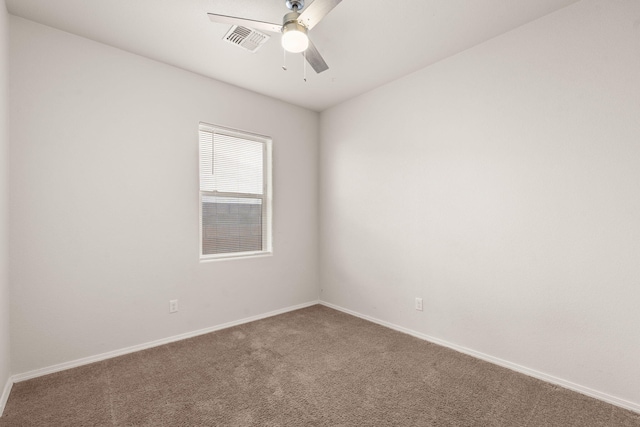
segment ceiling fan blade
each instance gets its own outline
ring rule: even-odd
[[[264,31],[269,32],[280,33],[282,29],[282,25],[259,21],[252,20],[241,18],[223,15],[208,13],[209,19],[213,22],[246,27],[252,28],[259,31]]]
[[[312,29],[316,25],[334,8],[343,0],[314,0],[310,5],[305,8],[298,19],[308,30]]]
[[[309,46],[304,53],[305,58],[307,61],[318,74],[321,73],[329,68],[317,49],[313,43],[309,39]]]

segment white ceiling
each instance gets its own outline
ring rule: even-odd
[[[287,61],[288,71],[282,71],[283,54],[278,35],[273,35],[272,39],[256,53],[251,53],[221,40],[231,26],[213,23],[206,16],[210,12],[278,23],[287,11],[284,0],[6,0],[8,10],[12,14],[91,39],[134,53],[317,111],[321,111],[345,100],[462,51],[579,0],[344,0],[309,34],[330,67],[327,71],[317,76],[309,66],[307,82],[303,81],[303,56],[289,54]]]

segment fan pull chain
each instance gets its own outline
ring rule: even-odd
[[[287,71],[286,62],[286,49],[283,48],[283,62],[282,69],[285,71]]]
[[[306,63],[307,65],[306,56],[306,51],[304,51],[303,54],[303,78],[304,82],[307,82],[306,73]]]

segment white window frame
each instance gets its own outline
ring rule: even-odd
[[[202,191],[199,183],[199,223],[199,245],[200,261],[211,261],[268,256],[273,255],[272,210],[272,138],[268,136],[206,123],[200,121],[198,129],[198,154],[199,182],[201,174],[202,155],[200,145],[200,131],[223,134],[229,136],[263,143],[263,195],[255,194],[212,191]],[[213,196],[222,197],[262,199],[263,217],[267,221],[262,221],[262,244],[263,250],[257,251],[234,252],[217,254],[203,254],[203,196]]]

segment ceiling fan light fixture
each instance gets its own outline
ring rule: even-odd
[[[293,53],[299,53],[305,51],[309,45],[309,39],[307,35],[307,29],[296,21],[292,21],[283,25],[282,32],[282,38],[281,40],[283,48],[287,51]]]

